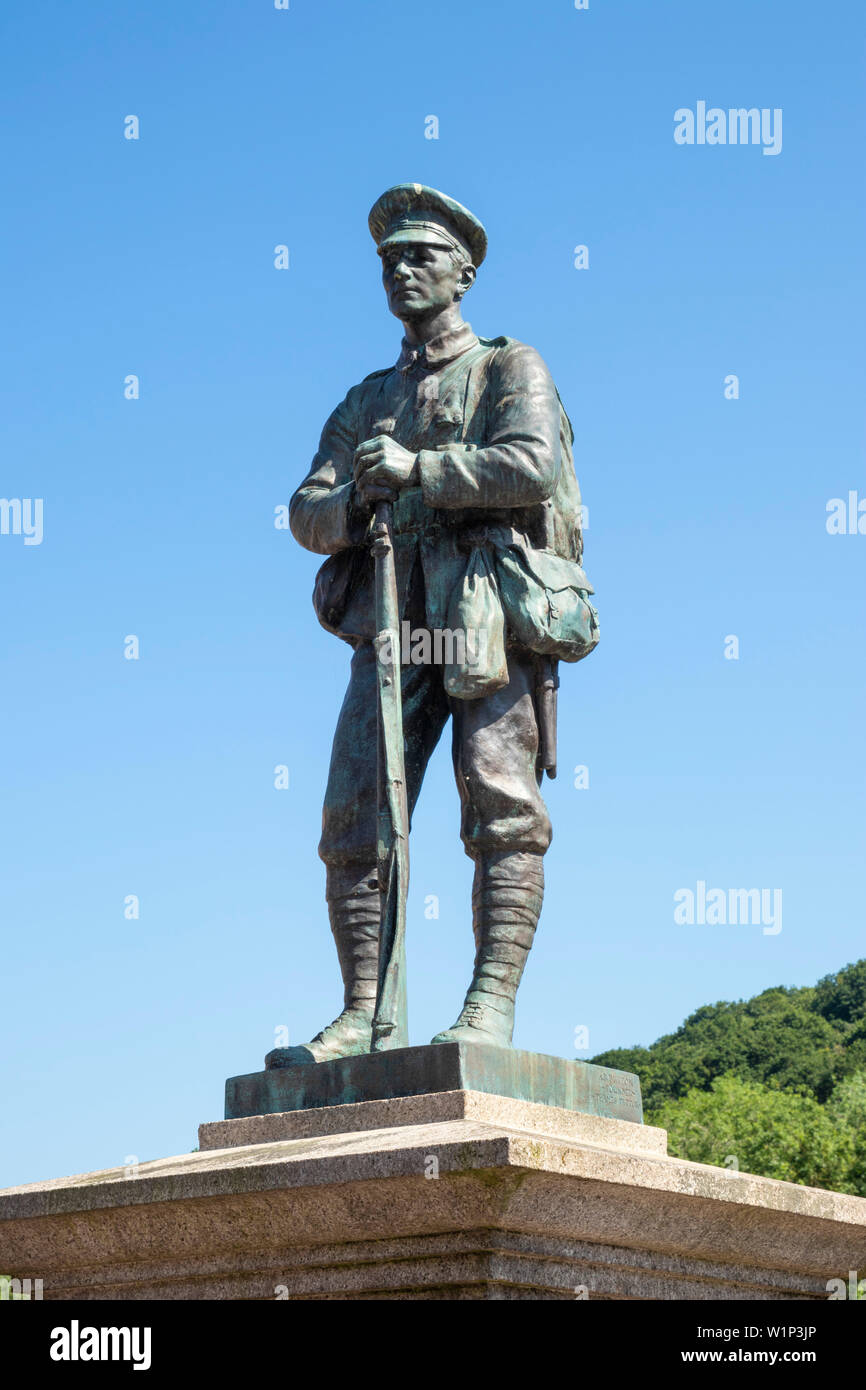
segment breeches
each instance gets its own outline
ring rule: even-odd
[[[535,663],[530,655],[511,649],[508,653],[509,684],[491,695],[469,701],[454,699],[444,689],[441,665],[406,665],[401,668],[407,795],[411,817],[429,760],[450,714],[452,722],[452,757],[461,806],[461,838],[469,857],[504,851],[546,852],[551,839],[551,825],[540,791],[536,766],[538,731],[534,699]],[[318,853],[327,865],[375,864],[377,836],[377,699],[376,658],[372,643],[364,642],[353,655],[350,679],[335,733],[323,813],[323,831]]]

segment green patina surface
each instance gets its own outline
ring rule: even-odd
[[[639,1078],[632,1074],[579,1061],[490,1045],[450,1043],[344,1057],[316,1064],[268,1070],[231,1078],[226,1082],[226,1119],[458,1090],[472,1090],[604,1117],[643,1123]]]
[[[385,189],[368,214],[388,307],[404,328],[398,357],[357,382],[330,414],[308,472],[290,498],[289,525],[300,545],[325,558],[315,582],[314,607],[321,624],[354,648],[347,693],[338,719],[324,801],[319,854],[327,867],[326,898],[345,988],[342,1012],[307,1042],[272,1049],[265,1066],[286,1076],[229,1081],[229,1113],[243,1115],[438,1089],[441,1069],[484,1090],[603,1114],[639,1111],[639,1096],[629,1087],[618,1097],[611,1072],[591,1079],[585,1064],[526,1057],[525,1062],[418,1063],[427,1081],[400,1080],[353,1058],[390,1049],[409,1060],[424,1053],[407,1047],[404,940],[410,818],[431,756],[449,720],[463,844],[475,867],[471,913],[476,952],[472,978],[456,1021],[431,1040],[438,1046],[509,1047],[513,1036],[515,1000],[541,912],[551,823],[541,792],[543,777],[555,777],[558,664],[579,662],[595,648],[600,631],[583,566],[582,502],[574,466],[574,432],[547,365],[535,348],[506,335],[478,336],[463,317],[462,304],[486,255],[487,234],[478,217],[448,194],[413,181]],[[308,1067],[347,1062],[326,1073]]]

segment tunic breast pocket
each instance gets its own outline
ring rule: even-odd
[[[442,403],[436,409],[431,419],[430,432],[434,443],[441,446],[460,441],[463,435],[464,417],[462,409],[457,405]]]

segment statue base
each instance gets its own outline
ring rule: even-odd
[[[405,1048],[351,1056],[314,1064],[275,1069],[229,1078],[226,1083],[225,1114],[226,1120],[294,1111],[455,1091],[472,1091],[640,1124],[643,1118],[639,1078],[635,1075],[579,1061],[491,1045],[449,1043]]]
[[[199,1152],[0,1191],[0,1239],[4,1274],[43,1280],[45,1300],[596,1300],[828,1300],[828,1282],[866,1268],[866,1200],[667,1157],[664,1130],[481,1092],[445,1091],[212,1122],[201,1127]]]

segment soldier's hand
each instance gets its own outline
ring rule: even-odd
[[[379,435],[362,443],[355,452],[354,465],[356,489],[362,503],[371,504],[380,500],[393,500],[399,491],[418,482],[417,456],[387,435]]]

